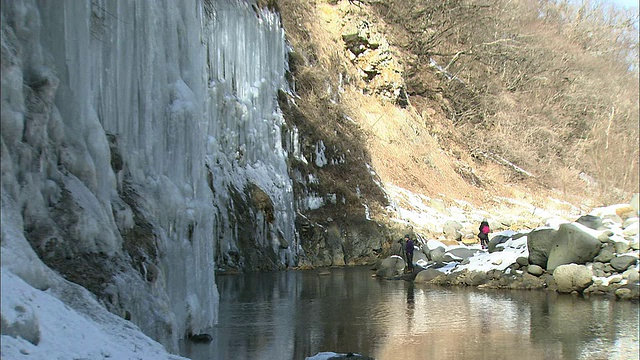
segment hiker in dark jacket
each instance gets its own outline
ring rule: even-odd
[[[408,267],[409,271],[413,271],[413,258],[414,244],[413,240],[408,236],[410,235],[405,235],[405,241],[406,241],[405,245],[405,249]]]
[[[480,225],[479,228],[478,238],[480,239],[481,245],[483,249],[487,249],[488,247],[489,239],[488,235],[490,232],[490,228],[487,219],[483,219],[483,220]]]

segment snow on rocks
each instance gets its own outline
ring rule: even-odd
[[[471,210],[462,212],[452,210],[431,208],[423,212],[423,206],[414,206],[419,215],[411,215],[409,210],[403,208],[404,219],[421,219],[422,223],[412,223],[417,234],[424,240],[418,250],[425,256],[414,262],[418,270],[408,275],[393,277],[441,285],[466,285],[493,288],[528,289],[545,289],[568,293],[577,292],[586,295],[607,295],[622,299],[640,299],[639,269],[639,225],[636,195],[629,204],[619,204],[592,209],[588,214],[563,214],[534,209],[530,214],[531,219],[512,222],[509,214],[501,213],[499,219],[489,214]],[[469,231],[476,231],[474,223],[478,223],[483,218],[488,218],[493,230],[500,230],[491,233],[488,252],[469,240]],[[402,194],[405,204],[415,204],[419,197],[411,198],[405,190]],[[424,224],[439,224],[435,230],[425,229]],[[429,238],[435,233],[438,239]],[[452,243],[451,238],[461,240]]]
[[[105,358],[122,359],[185,359],[168,353],[162,346],[145,335],[133,324],[106,311],[87,294],[76,299],[74,306],[81,306],[94,313],[89,316],[72,308],[47,291],[41,291],[29,285],[8,269],[3,266],[1,275],[2,297],[2,357],[9,359],[45,359],[80,358],[101,359]],[[82,292],[79,286],[75,286],[78,292]]]

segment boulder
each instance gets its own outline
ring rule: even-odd
[[[625,227],[623,231],[623,235],[626,237],[632,237],[638,235],[638,234],[640,230],[640,225],[637,221],[632,223]]]
[[[430,261],[428,265],[429,268],[434,269],[438,269],[447,266],[448,264],[444,262],[438,262]]]
[[[631,205],[630,204],[628,205],[623,205],[617,208],[616,209],[615,211],[622,221],[621,222],[629,218],[637,216],[637,213]]]
[[[417,264],[420,260],[426,263],[426,262],[430,261],[429,260],[425,254],[421,251],[416,251],[418,250],[414,251],[413,262],[415,264]]]
[[[528,257],[518,257],[516,260],[516,262],[520,265],[524,267],[529,265],[529,262]]]
[[[489,242],[488,249],[489,253],[492,253],[498,251],[502,251],[504,247],[497,247],[498,244],[500,244],[504,243],[510,239],[511,239],[511,236],[505,235],[496,235],[491,238]]]
[[[467,234],[465,234],[462,238],[462,243],[466,245],[470,245],[479,243],[479,239],[478,238],[475,234],[469,233]]]
[[[429,260],[433,260],[431,253],[433,251],[436,249],[440,248],[442,249],[442,253],[443,255],[446,248],[446,245],[441,242],[437,240],[428,240],[424,246],[422,248],[422,252],[426,255]]]
[[[615,234],[610,230],[605,230],[607,231],[603,231],[598,237],[599,240],[603,243],[607,243],[611,242],[611,239],[609,238]]]
[[[480,250],[474,249],[463,247],[465,248],[460,248],[454,248],[449,250],[444,254],[443,258],[445,262],[458,261],[462,261],[471,257],[476,254]]]
[[[468,272],[464,278],[464,283],[469,286],[476,286],[484,284],[488,281],[486,273],[479,271],[471,271],[473,272]]]
[[[637,283],[640,279],[640,275],[637,269],[633,268],[627,270],[622,273],[622,277],[628,281],[630,283]]]
[[[534,264],[546,269],[550,248],[557,232],[557,230],[546,228],[541,228],[539,229],[535,229],[528,233],[527,244],[529,251],[529,260],[530,264]]]
[[[462,226],[459,222],[451,220],[448,220],[443,226],[443,232],[446,237],[446,238],[451,239],[458,241],[462,238],[462,235],[460,231],[463,227]]]
[[[592,215],[584,215],[580,217],[579,217],[575,222],[583,225],[589,228],[594,230],[598,230],[599,228],[603,227],[603,223],[602,219],[598,216]]]
[[[631,266],[636,264],[637,260],[637,258],[633,256],[627,255],[621,255],[623,256],[618,256],[610,260],[611,267],[617,271],[622,272],[626,270]]]
[[[519,289],[524,290],[541,289],[545,287],[545,280],[530,274],[521,274],[509,275],[503,274],[499,279],[497,288]],[[489,286],[495,284],[495,282],[492,284],[490,282]]]
[[[538,276],[542,275],[544,273],[544,269],[541,267],[537,265],[535,265],[531,264],[533,265],[528,265],[527,270],[528,273],[533,275]]]
[[[613,275],[608,278],[609,284],[616,284],[620,283],[623,279],[623,276],[618,274],[619,275]]]
[[[614,256],[613,250],[615,250],[611,247],[607,246],[607,247],[602,248],[599,253],[593,260],[599,262],[604,263],[609,262]]]
[[[611,265],[610,263],[605,263],[602,270],[606,273],[611,273],[615,271],[615,270]]]
[[[616,253],[620,254],[625,253],[630,249],[630,245],[629,242],[622,240],[617,240],[613,242],[615,249],[615,253]]]
[[[513,224],[514,220],[510,217],[504,216],[499,216],[496,218],[488,221],[491,229],[497,230],[498,229],[510,228]]]
[[[574,263],[577,264],[583,264],[588,262],[592,262],[600,250],[600,241],[595,237],[580,227],[580,225],[570,224],[561,224],[552,243],[546,267],[548,271],[553,272],[555,268],[561,265]]]
[[[435,262],[444,262],[445,247],[438,247],[437,249],[431,250],[430,255],[431,260]]]
[[[391,278],[402,274],[405,266],[405,261],[401,257],[396,255],[392,255],[381,262],[380,266],[376,272],[376,276],[384,278]]]
[[[421,283],[428,282],[444,274],[443,272],[430,268],[419,272],[416,276],[414,280],[414,282]]]
[[[423,247],[423,251],[430,251],[434,250],[438,248],[446,248],[446,245],[440,241],[439,240],[435,240],[431,239],[433,240],[428,240],[424,246]]]
[[[625,288],[620,288],[615,290],[615,295],[617,299],[624,300],[628,300],[632,298],[632,293],[631,289]]]
[[[553,272],[553,278],[556,284],[558,291],[564,293],[570,293],[574,291],[580,292],[588,287],[592,282],[592,273],[590,269],[584,265],[570,264],[558,266]]]

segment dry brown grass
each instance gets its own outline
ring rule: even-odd
[[[593,124],[581,122],[578,105],[586,101],[595,101],[591,109],[607,101],[605,97],[592,97],[598,86],[611,90],[621,80],[615,78],[598,85],[570,67],[581,52],[576,44],[567,44],[566,38],[558,29],[532,20],[510,22],[509,26],[528,26],[518,36],[518,48],[487,47],[492,51],[523,51],[522,55],[548,62],[541,64],[530,63],[530,71],[547,65],[548,71],[534,76],[517,73],[520,69],[516,63],[504,65],[511,73],[496,72],[488,66],[498,66],[497,61],[477,67],[461,60],[451,67],[470,81],[487,80],[485,93],[477,92],[482,86],[477,84],[461,93],[448,92],[441,78],[425,65],[417,62],[418,57],[405,47],[409,39],[398,24],[386,22],[367,6],[356,7],[345,1],[320,1],[278,0],[288,38],[304,62],[295,75],[301,100],[298,104],[316,138],[327,138],[344,148],[359,148],[383,181],[432,197],[465,200],[478,206],[499,206],[492,200],[501,197],[525,198],[543,205],[548,197],[562,197],[576,203],[595,202],[587,199],[594,195],[611,196],[608,192],[586,190],[578,176],[582,169],[594,169],[580,154],[594,153],[599,163],[624,163],[627,169],[617,182],[627,189],[637,189],[637,147],[631,146],[638,136],[622,119],[637,119],[637,104],[627,101],[631,97],[615,94],[625,117],[613,122],[611,134],[627,136],[610,142],[606,153],[595,151],[604,143],[602,121]],[[366,19],[385,31],[397,58],[408,67],[405,77],[412,107],[401,109],[374,96],[362,94],[364,83],[348,57],[340,36],[345,23]],[[491,160],[473,156],[475,149],[493,152],[533,173],[535,177],[529,178]],[[347,179],[346,174],[329,174],[324,177],[337,188]],[[451,117],[465,101],[472,101],[466,107],[471,115],[468,119]],[[547,53],[542,44],[552,49],[566,47],[570,55]],[[587,129],[592,134],[579,141],[572,140],[579,132]],[[592,64],[580,71],[597,71],[598,66]],[[341,78],[345,92],[336,92]],[[606,176],[606,167],[596,171]],[[345,121],[343,113],[355,122]],[[503,85],[514,89],[504,92]],[[565,84],[565,77],[571,79],[571,84]]]

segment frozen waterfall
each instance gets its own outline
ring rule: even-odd
[[[255,244],[276,253],[279,266],[295,265],[298,254],[293,193],[281,137],[283,119],[277,105],[277,91],[284,87],[286,56],[284,33],[277,15],[250,2],[235,0],[133,1],[94,0],[90,1],[2,0],[2,208],[19,219],[2,223],[2,270],[13,272],[37,290],[65,283],[48,279],[54,272],[31,270],[14,257],[17,248],[26,253],[36,252],[44,262],[70,280],[74,271],[92,273],[75,281],[92,290],[106,307],[139,325],[142,331],[176,352],[178,337],[204,331],[215,323],[218,298],[214,276],[216,256],[237,251],[239,236],[238,197],[249,203],[249,190],[268,195],[269,212],[252,214],[258,223],[241,226],[254,226]]]

